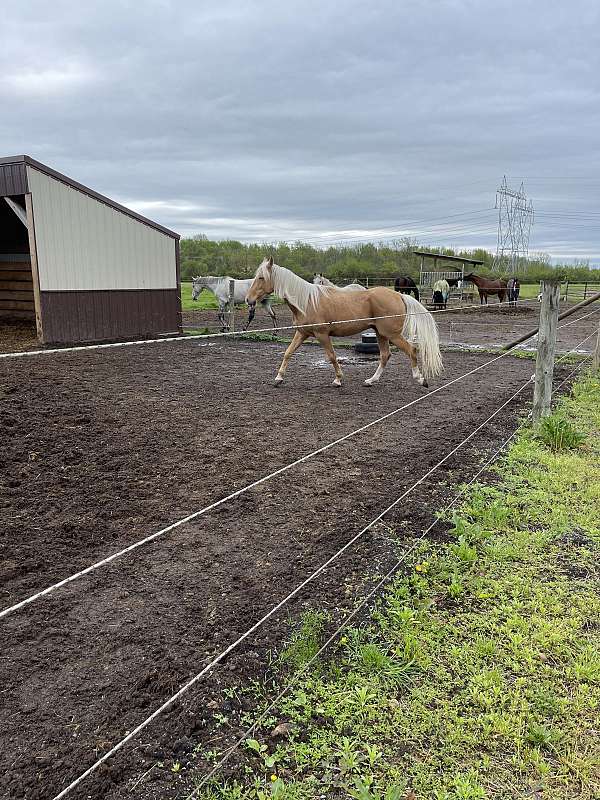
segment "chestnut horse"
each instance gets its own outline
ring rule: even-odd
[[[406,294],[413,294],[416,300],[420,300],[419,290],[414,280],[409,276],[400,276],[395,279],[394,288],[396,292],[400,292]]]
[[[497,279],[496,280],[478,276],[472,273],[463,276],[465,281],[470,281],[476,285],[480,298],[480,304],[487,304],[487,296],[497,294],[500,303],[504,302],[507,292],[507,283],[505,280]]]
[[[417,301],[409,295],[401,295],[386,287],[377,287],[367,290],[351,292],[327,286],[311,284],[289,270],[277,265],[269,257],[260,264],[246,297],[250,309],[272,293],[277,294],[290,308],[296,330],[293,340],[286,351],[275,380],[276,384],[283,381],[290,358],[308,337],[314,336],[323,347],[335,371],[334,386],[341,386],[343,376],[331,340],[331,336],[350,336],[371,328],[375,329],[380,352],[379,364],[373,376],[364,382],[370,386],[378,382],[390,357],[390,341],[405,352],[411,360],[413,378],[426,387],[427,379],[439,375],[443,369],[437,327],[431,314]],[[417,352],[420,356],[422,374],[417,361]]]

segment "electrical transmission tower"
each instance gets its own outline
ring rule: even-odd
[[[522,181],[519,190],[510,189],[504,175],[501,187],[497,190],[495,206],[499,211],[497,246],[496,255],[494,259],[494,269],[500,270],[508,267],[513,274],[518,274],[523,268],[528,255],[529,241],[531,229],[534,219],[534,211],[532,201],[527,199]]]

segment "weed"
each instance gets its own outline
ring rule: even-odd
[[[321,646],[324,629],[328,619],[328,615],[322,612],[308,611],[302,616],[300,628],[292,637],[291,641],[283,651],[280,657],[281,663],[298,670],[315,656]]]
[[[540,422],[536,434],[538,439],[544,443],[549,449],[555,452],[578,448],[585,439],[585,435],[579,431],[566,419],[559,415],[555,414],[543,418]]]

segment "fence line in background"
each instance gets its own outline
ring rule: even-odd
[[[273,333],[286,330],[299,330],[303,328],[311,328],[356,322],[366,322],[374,320],[394,318],[406,316],[403,314],[393,314],[373,317],[349,319],[323,323],[280,326],[234,332],[229,330],[206,334],[201,334],[166,336],[158,338],[141,340],[129,340],[125,341],[51,348],[26,351],[0,353],[0,359],[9,358],[19,358],[42,355],[109,349],[121,347],[172,342],[185,342],[200,339],[205,339],[232,336],[254,335],[258,333]],[[495,303],[488,306],[477,304],[462,307],[460,311],[472,308],[482,310],[510,305],[507,300],[503,303]],[[421,312],[413,311],[412,315],[421,314],[455,313],[456,309],[438,309],[429,311],[425,309]],[[538,301],[531,299],[519,301],[523,303]]]

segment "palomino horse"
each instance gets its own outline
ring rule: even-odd
[[[419,291],[417,286],[412,278],[408,276],[400,276],[395,279],[394,287],[395,291],[407,294],[413,293],[416,300],[420,300]]]
[[[315,272],[313,279],[313,284],[327,286],[339,289],[345,291],[366,291],[366,287],[361,284],[357,283],[352,283],[342,287],[335,285],[331,281],[321,274]]]
[[[323,347],[335,371],[334,385],[341,386],[343,376],[331,340],[331,336],[350,336],[371,328],[375,330],[380,351],[380,361],[374,375],[364,382],[370,386],[378,382],[390,357],[390,341],[405,352],[411,360],[413,378],[426,387],[427,379],[437,376],[443,369],[437,327],[431,314],[411,296],[398,294],[386,287],[375,287],[369,290],[349,292],[326,286],[311,284],[289,270],[277,265],[269,257],[260,264],[246,298],[250,308],[274,292],[284,300],[292,312],[294,324],[297,328],[293,339],[286,351],[275,380],[276,384],[283,381],[290,358],[308,337],[314,336]],[[417,362],[417,351],[420,355],[422,374]]]
[[[450,287],[449,282],[445,279],[440,279],[433,284],[432,291],[432,300],[433,304],[436,309],[445,309],[447,306],[447,302],[450,292]]]
[[[504,302],[507,292],[507,284],[505,280],[485,278],[478,276],[472,273],[463,276],[465,281],[470,281],[477,286],[480,299],[480,304],[487,304],[487,296],[497,294],[500,303]]]
[[[224,332],[229,327],[226,315],[229,310],[230,295],[229,286],[232,279],[228,276],[219,277],[213,276],[192,277],[192,299],[196,301],[204,288],[215,295],[219,306],[218,311],[218,318]],[[247,292],[252,283],[252,279],[239,280],[234,279],[234,303],[244,303]],[[271,305],[271,298],[267,297],[260,302],[270,315],[274,328],[277,323],[275,313]],[[250,310],[246,330],[254,318],[255,310]]]

